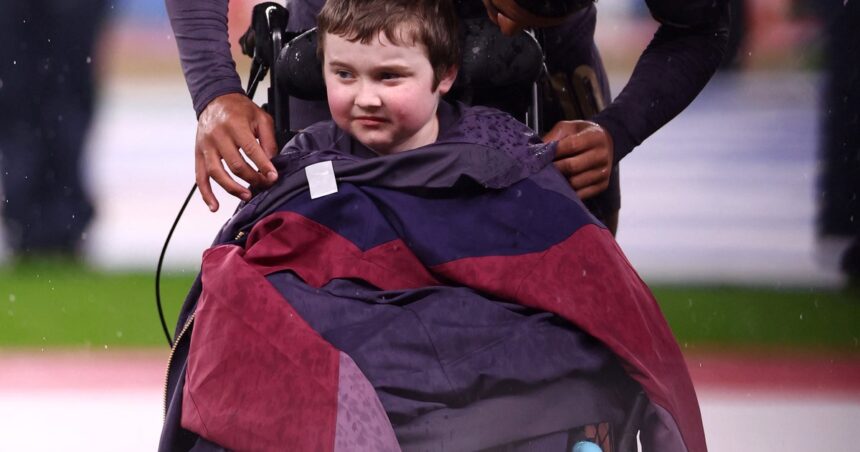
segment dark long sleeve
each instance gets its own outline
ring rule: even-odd
[[[237,72],[230,50],[227,22],[228,0],[164,0],[177,43],[182,68],[192,99],[194,108],[198,116],[212,99],[221,95],[243,91],[240,78]]]
[[[715,72],[723,57],[728,40],[729,19],[727,1],[649,0],[648,4],[652,14],[661,24],[651,42],[641,56],[627,85],[610,105],[592,119],[610,132],[613,138],[616,162],[687,107],[703,88]]]

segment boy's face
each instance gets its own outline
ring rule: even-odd
[[[450,89],[456,75],[455,67],[449,70],[434,90],[434,72],[423,45],[418,44],[410,46],[392,44],[382,33],[367,44],[352,42],[334,34],[325,34],[323,70],[330,110],[336,124],[366,146],[381,154],[387,154],[412,149],[435,142],[438,134],[438,123],[436,112],[440,97]]]

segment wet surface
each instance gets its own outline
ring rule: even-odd
[[[115,451],[120,443],[124,451],[152,451],[156,448],[162,420],[162,390],[167,351],[161,350],[130,352],[0,353],[0,446],[0,450],[29,451],[76,450]],[[700,400],[709,448],[715,451],[779,451],[824,450],[835,452],[855,450],[853,438],[860,415],[860,363],[856,356],[801,356],[698,352],[687,357]],[[804,374],[805,378],[786,378]]]

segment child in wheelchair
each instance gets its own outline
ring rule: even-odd
[[[519,121],[497,110],[442,101],[455,82],[461,52],[456,18],[447,0],[328,0],[318,19],[319,51],[332,120],[311,125],[293,138],[273,161],[280,179],[240,208],[204,256],[202,274],[186,305],[186,333],[176,339],[184,363],[173,364],[161,450],[366,450],[635,451],[638,430],[644,451],[698,451],[706,449],[696,398],[681,354],[652,295],[630,266],[605,227],[593,218],[552,163],[556,142],[546,143]]]

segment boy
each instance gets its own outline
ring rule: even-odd
[[[318,22],[319,52],[322,57],[328,102],[334,122],[358,141],[379,154],[388,154],[417,148],[435,142],[439,132],[437,110],[441,97],[450,90],[456,76],[459,52],[456,30],[456,21],[453,8],[443,6],[446,2],[432,2],[424,13],[434,13],[437,20],[428,20],[429,27],[420,27],[421,17],[396,2],[377,3],[379,17],[389,19],[387,23],[369,24],[365,29],[356,29],[355,24],[366,5],[359,6],[348,2],[328,2],[321,12]]]
[[[456,10],[449,0],[424,1],[415,3],[404,0],[375,0],[371,2],[349,1],[327,1],[318,16],[318,56],[322,62],[329,109],[333,120],[320,122],[306,128],[281,151],[282,156],[297,155],[320,149],[329,149],[363,158],[386,155],[417,149],[432,144],[470,142],[509,150],[531,145],[541,149],[538,154],[550,159],[556,143],[544,144],[539,136],[509,115],[491,108],[448,103],[442,99],[456,79],[460,53]]]
[[[446,0],[329,0],[319,16],[319,44],[333,121],[317,123],[296,136],[273,162],[283,177],[239,210],[204,257],[201,281],[182,310],[187,318],[169,369],[168,406],[161,450],[218,449],[212,443],[234,450],[484,450],[568,450],[584,438],[599,444],[605,452],[636,446],[620,437],[625,422],[641,425],[644,451],[701,451],[705,447],[695,396],[679,351],[652,297],[615,246],[610,234],[589,215],[552,163],[555,143],[546,144],[512,117],[492,109],[448,104],[439,100],[454,82],[458,58],[456,20]],[[302,171],[318,162],[329,166],[322,174],[338,187],[314,197],[311,172]],[[649,398],[640,415],[628,416],[641,384]]]

